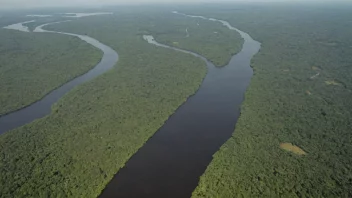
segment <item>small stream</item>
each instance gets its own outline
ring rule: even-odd
[[[201,86],[195,95],[192,96],[181,106],[177,110],[146,144],[138,151],[114,177],[106,187],[100,196],[103,198],[117,197],[126,198],[144,198],[148,197],[157,198],[189,198],[198,184],[199,178],[204,172],[212,159],[212,155],[230,138],[234,130],[238,118],[240,114],[240,108],[243,101],[245,92],[253,73],[250,63],[252,58],[260,49],[260,43],[252,39],[248,34],[237,29],[231,26],[228,22],[211,18],[187,15],[176,12],[172,12],[187,17],[193,17],[220,22],[229,29],[237,31],[245,41],[241,51],[232,57],[228,65],[222,68],[218,68],[205,58],[195,53],[160,44],[150,35],[144,35],[144,39],[150,43],[157,46],[171,49],[191,54],[202,59],[207,64],[208,72]]]
[[[43,27],[49,25],[57,23],[68,22],[66,21],[60,21],[62,22],[57,22],[45,24],[39,26],[33,31],[40,33],[40,32],[53,33],[63,34],[77,37],[86,42],[101,50],[104,54],[100,62],[92,69],[86,73],[72,80],[46,95],[45,97],[38,101],[26,107],[11,113],[4,115],[0,117],[0,134],[4,133],[8,131],[24,125],[29,123],[37,119],[45,117],[51,113],[51,106],[59,100],[63,96],[75,87],[96,77],[104,73],[111,68],[117,63],[118,59],[118,54],[111,48],[101,43],[97,40],[88,36],[69,33],[62,32],[48,31],[43,29]],[[28,32],[28,28],[23,28],[23,24],[30,22],[24,22],[5,27],[5,28]]]

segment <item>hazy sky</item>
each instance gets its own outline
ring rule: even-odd
[[[87,5],[93,5],[116,4],[128,4],[135,3],[133,4],[139,3],[162,2],[162,3],[177,2],[220,2],[216,0],[0,0],[0,6],[3,8],[19,8],[36,7],[59,6],[64,6]],[[337,0],[219,0],[226,2],[255,2],[285,2],[308,1],[314,1],[316,2],[329,1],[333,2]],[[346,2],[351,0],[345,0]]]

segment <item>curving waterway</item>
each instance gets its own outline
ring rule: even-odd
[[[23,25],[25,24],[35,22],[35,20],[30,20],[32,21],[27,21],[14,24],[3,27],[3,28],[8,29],[16,30],[24,32],[30,32],[29,28],[26,26]]]
[[[228,65],[222,68],[218,68],[205,58],[195,53],[167,46],[159,43],[150,35],[145,35],[143,38],[151,44],[191,54],[202,59],[206,62],[208,68],[208,72],[202,84],[196,94],[192,96],[181,106],[177,110],[146,144],[126,163],[125,167],[120,170],[105,188],[100,197],[105,198],[116,197],[127,198],[143,198],[147,197],[160,198],[186,198],[191,197],[191,194],[198,184],[199,178],[204,172],[212,159],[212,155],[217,151],[224,142],[230,138],[234,130],[238,118],[240,114],[240,108],[247,87],[253,74],[250,64],[251,59],[260,50],[260,43],[252,39],[248,34],[233,27],[226,21],[200,16],[194,16],[173,12],[188,17],[194,17],[206,20],[216,21],[221,23],[229,29],[237,31],[245,41],[241,51],[232,57]]]
[[[126,197],[130,198],[159,197],[177,198],[190,197],[192,192],[198,184],[199,179],[212,159],[212,156],[226,140],[230,138],[240,113],[240,108],[247,87],[253,74],[250,64],[251,59],[260,50],[260,43],[254,40],[247,34],[233,27],[226,21],[200,16],[195,16],[174,12],[173,13],[185,16],[220,22],[229,29],[237,31],[245,41],[241,51],[232,57],[228,65],[222,68],[218,68],[205,58],[195,53],[161,44],[156,41],[152,35],[143,35],[144,39],[151,44],[191,54],[205,61],[208,68],[208,72],[202,84],[196,94],[192,96],[181,106],[177,110],[146,144],[139,150],[115,176],[106,187],[100,197]],[[76,86],[104,73],[115,65],[118,60],[118,54],[111,48],[88,36],[63,32],[47,31],[42,28],[53,23],[49,23],[37,27],[33,32],[42,32],[63,34],[77,37],[103,51],[104,55],[100,63],[87,73],[74,79],[51,92],[42,99],[22,109],[0,117],[0,134],[10,130],[24,125],[50,114],[52,105],[58,101],[61,97]],[[34,21],[29,21],[5,27],[22,31],[29,31],[23,24]],[[64,21],[54,23],[60,23]]]
[[[104,73],[111,68],[117,63],[118,59],[118,54],[111,48],[103,44],[97,40],[88,36],[69,33],[64,32],[48,31],[43,29],[43,27],[49,25],[57,23],[68,22],[66,21],[60,21],[62,22],[57,22],[45,24],[38,26],[33,32],[38,32],[55,33],[73,36],[77,37],[99,49],[104,53],[102,58],[100,62],[92,69],[86,73],[72,80],[58,88],[49,93],[45,97],[38,101],[26,107],[14,112],[4,115],[0,117],[0,134],[24,125],[50,114],[51,112],[51,106],[59,100],[63,96],[68,92],[78,85],[88,81]],[[25,22],[9,26],[4,28],[17,30],[22,31],[26,31],[29,29],[23,28],[23,24],[29,22]]]

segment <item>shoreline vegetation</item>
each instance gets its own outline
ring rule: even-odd
[[[240,4],[232,6],[225,5],[182,6],[177,7],[180,12],[226,20],[262,43],[262,48],[252,61],[254,75],[246,92],[239,119],[232,137],[217,152],[193,193],[193,197],[352,197],[352,136],[350,132],[352,124],[352,78],[352,49],[351,8],[336,5],[327,7],[321,5],[293,6],[289,4],[263,5]],[[119,53],[120,59],[115,68],[89,82],[75,88],[54,105],[50,115],[0,136],[0,173],[1,197],[97,197],[109,181],[128,160],[163,124],[168,118],[188,97],[196,92],[206,74],[205,63],[191,55],[153,46],[144,41],[141,35],[152,34],[159,42],[197,52],[219,66],[225,65],[231,54],[237,51],[224,43],[228,35],[240,47],[240,37],[231,30],[232,36],[218,23],[208,23],[204,20],[197,20],[136,6],[132,9],[119,9],[114,15],[84,18],[67,23],[51,25],[48,29],[88,35],[110,46]],[[194,27],[204,28],[203,21],[214,34]],[[212,39],[210,43],[196,38]],[[173,23],[165,23],[166,18]]]
[[[244,42],[238,32],[229,30],[220,23],[203,19],[189,17],[171,13],[168,13],[164,19],[156,21],[153,27],[146,28],[145,32],[154,36],[157,41],[163,44],[198,53],[212,62],[215,66],[219,67],[226,66],[229,62],[231,57],[239,52],[242,48],[243,42]],[[166,25],[169,23],[173,24],[173,26]]]
[[[99,195],[109,181],[137,150],[151,137],[188,97],[192,95],[197,91],[207,72],[205,62],[191,55],[150,45],[140,36],[147,30],[156,31],[153,21],[161,23],[164,18],[170,15],[153,10],[141,13],[137,11],[122,12],[113,15],[85,18],[70,22],[46,26],[46,29],[81,34],[86,34],[108,45],[119,53],[119,61],[113,69],[91,81],[77,87],[67,94],[54,105],[50,115],[4,134],[0,136],[0,180],[3,197],[17,196],[52,197],[64,196],[77,197],[95,197]],[[174,25],[170,23],[167,28],[171,31],[178,32],[170,28]],[[184,18],[182,23],[187,25],[188,18]],[[203,37],[202,32],[198,32],[199,37]]]
[[[0,116],[23,108],[41,99],[50,92],[76,77],[85,73],[95,66],[100,60],[102,55],[101,51],[78,39],[63,35],[30,33],[23,32],[12,30],[0,29],[0,34],[1,38],[0,45],[0,78],[0,101],[1,105],[0,110]]]
[[[262,43],[261,51],[255,56],[251,64],[254,70],[254,75],[247,90],[241,110],[241,114],[232,137],[228,140],[214,156],[213,160],[201,178],[198,186],[193,193],[192,197],[331,197],[352,197],[352,147],[351,143],[352,109],[350,99],[352,95],[352,81],[350,77],[352,73],[351,58],[352,49],[351,30],[347,24],[352,20],[350,15],[351,9],[339,6],[325,7],[323,5],[303,7],[282,5],[258,7],[255,11],[250,5],[243,5],[235,8],[215,7],[192,8],[180,10],[184,13],[212,17],[228,21],[234,26],[248,33],[256,40]],[[295,150],[306,154],[302,155],[284,150],[282,146],[291,151]]]

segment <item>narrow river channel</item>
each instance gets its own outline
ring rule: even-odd
[[[104,54],[100,62],[92,69],[86,73],[72,80],[46,95],[45,97],[38,101],[26,107],[14,112],[4,115],[0,117],[0,134],[4,133],[15,128],[19,127],[50,114],[51,112],[51,106],[59,100],[63,96],[75,87],[104,73],[111,68],[117,63],[118,59],[118,54],[112,49],[93,38],[83,35],[62,32],[48,31],[44,30],[43,27],[52,24],[66,22],[68,21],[60,21],[62,22],[57,22],[45,24],[38,26],[33,32],[42,32],[63,34],[77,37],[86,42],[101,50]],[[15,29],[21,31],[27,31],[28,29],[24,29],[22,24],[29,22],[24,22],[5,27],[5,28],[10,29]]]
[[[228,22],[200,16],[194,16],[182,14],[186,17],[197,17],[205,20],[218,21],[228,28],[237,31],[241,35],[244,40],[243,48],[238,54],[233,56],[228,65],[222,68],[217,68],[205,58],[197,54],[167,46],[156,42],[151,35],[145,35],[144,39],[150,43],[158,46],[176,50],[191,54],[200,58],[207,62],[208,72],[199,90],[184,103],[155,134],[128,162],[114,177],[102,193],[100,197],[105,198],[115,197],[128,198],[144,198],[148,197],[159,198],[190,198],[192,192],[198,184],[199,178],[204,172],[212,159],[212,155],[217,151],[224,142],[230,138],[234,130],[238,118],[240,114],[240,108],[247,87],[253,74],[250,64],[251,59],[260,50],[260,43],[254,40],[247,34],[231,26]],[[174,12],[176,14],[182,13]]]

